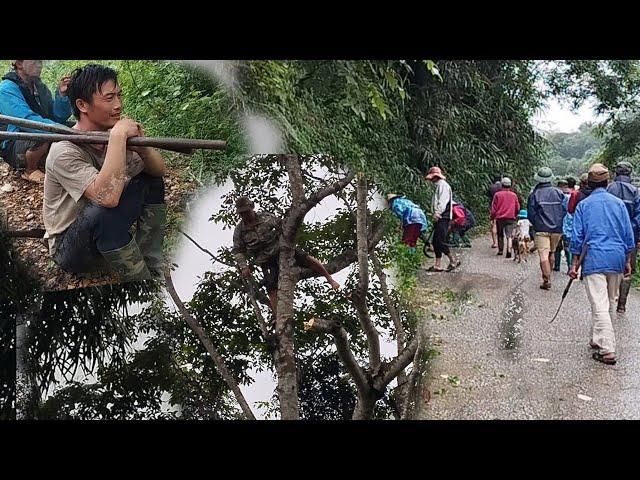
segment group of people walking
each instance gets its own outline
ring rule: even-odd
[[[531,227],[530,236],[534,238],[533,250],[538,252],[542,277],[541,290],[551,290],[552,270],[560,271],[562,252],[565,253],[569,276],[575,280],[581,271],[592,313],[592,330],[589,345],[594,349],[593,358],[607,364],[616,364],[614,324],[615,310],[621,314],[625,313],[632,276],[637,267],[637,251],[640,246],[640,191],[631,182],[632,164],[622,160],[615,166],[615,177],[610,181],[610,171],[603,164],[595,163],[580,179],[580,188],[575,188],[575,178],[559,179],[554,186],[554,174],[549,167],[541,167],[534,177],[536,184],[528,197],[526,215]],[[493,184],[490,190],[493,245],[501,256],[506,242],[508,258],[511,230],[517,217],[523,217],[522,212],[516,213],[520,207],[517,195],[511,191],[511,180],[505,177]]]
[[[581,176],[578,188],[574,178],[556,179],[550,167],[541,167],[534,176],[535,185],[528,197],[524,209],[509,177],[497,176],[488,192],[492,225],[492,248],[497,248],[497,255],[512,259],[516,243],[521,252],[526,247],[526,253],[538,252],[541,280],[540,288],[545,291],[552,290],[552,271],[560,271],[563,252],[567,263],[567,274],[575,280],[580,274],[586,289],[592,316],[592,326],[589,346],[594,349],[593,358],[606,364],[617,363],[613,320],[615,313],[624,314],[633,275],[637,267],[637,252],[640,247],[640,190],[631,183],[632,164],[623,160],[616,165],[613,180],[607,167],[599,163],[594,164]],[[446,239],[454,218],[455,204],[451,188],[440,167],[432,167],[424,177],[435,185],[432,202],[434,265],[427,269],[433,272],[452,271],[460,265],[460,261],[451,250]],[[414,252],[418,238],[429,228],[429,221],[420,207],[403,195],[387,194],[388,206],[402,222],[404,243]],[[442,268],[442,256],[449,258],[447,269]]]

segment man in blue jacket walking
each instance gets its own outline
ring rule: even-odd
[[[562,191],[552,185],[554,178],[552,170],[548,167],[541,167],[534,178],[537,184],[530,195],[528,201],[528,218],[535,231],[535,245],[539,254],[543,282],[539,288],[546,290],[550,289],[551,266],[553,262],[553,255],[562,236],[563,219],[566,211],[563,203],[564,197]]]
[[[631,256],[631,272],[630,276],[625,276],[621,282],[617,308],[617,313],[622,313],[626,312],[626,303],[631,284],[631,277],[635,273],[637,266],[637,253],[640,242],[640,189],[631,183],[632,165],[626,161],[621,161],[616,165],[615,170],[616,176],[613,182],[608,186],[607,191],[613,195],[621,199],[624,203],[630,218],[634,234],[634,239],[636,246]]]
[[[15,60],[12,64],[13,70],[6,74],[0,83],[0,114],[48,124],[65,123],[71,115],[71,106],[67,97],[67,89],[70,77],[63,77],[60,81],[54,97],[48,87],[41,81],[40,77],[42,70],[42,60]],[[42,184],[44,180],[44,174],[40,169],[44,164],[50,146],[49,142],[26,140],[5,140],[1,146],[2,157],[16,169],[25,169],[23,179]],[[12,125],[8,125],[7,132],[27,131],[34,132],[38,131]]]
[[[631,267],[631,254],[635,247],[631,222],[623,201],[606,191],[608,180],[608,170],[603,164],[595,164],[589,169],[588,182],[593,191],[586,199],[579,203],[574,214],[571,250],[573,257],[570,275],[573,279],[577,278],[582,254],[582,271],[586,290],[592,313],[592,329],[590,346],[596,350],[592,356],[595,360],[612,365],[616,363],[615,342],[611,310],[617,297],[623,274],[630,275]]]

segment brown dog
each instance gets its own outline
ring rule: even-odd
[[[530,239],[527,232],[521,232],[521,228],[518,226],[516,226],[513,231],[512,243],[515,255],[514,256],[514,261],[518,261],[520,264],[524,258],[524,262],[528,262]]]

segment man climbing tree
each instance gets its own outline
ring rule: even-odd
[[[236,227],[234,233],[234,243],[232,251],[240,268],[244,278],[250,278],[251,270],[247,262],[247,256],[253,258],[254,262],[261,267],[264,275],[264,281],[269,297],[272,311],[276,313],[279,269],[279,246],[278,242],[282,229],[282,220],[274,215],[264,212],[257,213],[254,209],[255,203],[244,195],[236,201],[236,210],[242,220]],[[323,264],[300,248],[295,247],[294,257],[297,266],[310,268],[318,274],[324,276],[335,291],[341,287],[332,277]]]

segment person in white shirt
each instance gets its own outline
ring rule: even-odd
[[[425,178],[435,184],[436,190],[433,197],[432,205],[433,215],[435,226],[433,240],[433,247],[436,258],[435,265],[429,268],[428,271],[442,272],[441,260],[444,253],[449,259],[450,263],[446,270],[451,271],[460,266],[460,261],[453,256],[446,242],[446,238],[451,220],[453,216],[452,205],[452,191],[443,174],[440,168],[435,166],[430,168]]]

